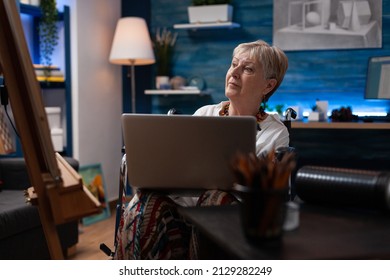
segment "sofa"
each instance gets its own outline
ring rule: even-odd
[[[24,190],[31,186],[29,182],[29,178],[24,158],[0,158],[0,259],[19,260],[50,259],[50,256],[39,215],[38,208],[25,202]],[[60,241],[64,256],[67,256],[68,249],[78,243],[78,221],[75,221],[57,226]],[[77,160],[65,157],[65,160],[76,170],[78,170],[79,164]]]

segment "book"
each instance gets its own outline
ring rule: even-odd
[[[64,73],[62,71],[58,70],[51,70],[48,76],[55,77],[64,77]],[[46,70],[44,70],[36,69],[35,72],[36,76],[40,76],[44,77],[47,75],[45,75]]]
[[[41,82],[64,82],[65,80],[64,74],[57,65],[50,65],[34,64],[35,73],[37,77],[37,80]],[[47,73],[49,69],[50,73]]]
[[[45,70],[49,68],[49,69],[54,70],[60,70],[60,68],[59,67],[55,65],[52,65],[48,66],[50,65],[37,64],[33,64],[34,69],[37,70]]]
[[[41,82],[64,82],[65,80],[65,78],[64,77],[54,76],[47,77],[43,76],[37,76],[37,80]]]

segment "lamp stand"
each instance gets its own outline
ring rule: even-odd
[[[136,113],[136,94],[135,75],[135,60],[131,59],[130,60],[130,65],[128,69],[128,77],[132,78],[131,79],[131,108],[132,113]]]

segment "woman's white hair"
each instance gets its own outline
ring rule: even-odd
[[[275,46],[271,46],[263,40],[257,40],[257,41],[239,44],[233,51],[233,57],[239,54],[245,53],[249,54],[249,57],[252,58],[257,59],[263,68],[264,74],[266,79],[275,79],[277,82],[274,88],[264,97],[264,101],[268,100],[281,84],[288,67],[288,59],[285,53],[279,48]]]

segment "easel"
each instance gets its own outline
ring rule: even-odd
[[[19,133],[30,180],[33,187],[28,189],[28,197],[31,202],[38,207],[40,217],[50,253],[52,259],[64,259],[63,254],[56,229],[56,225],[75,220],[85,216],[95,214],[101,211],[101,206],[98,200],[83,186],[81,177],[59,154],[55,154],[52,142],[46,113],[44,109],[39,83],[36,78],[31,59],[28,50],[18,10],[14,0],[0,0],[0,72],[3,72],[9,94],[10,101],[17,129]]]

